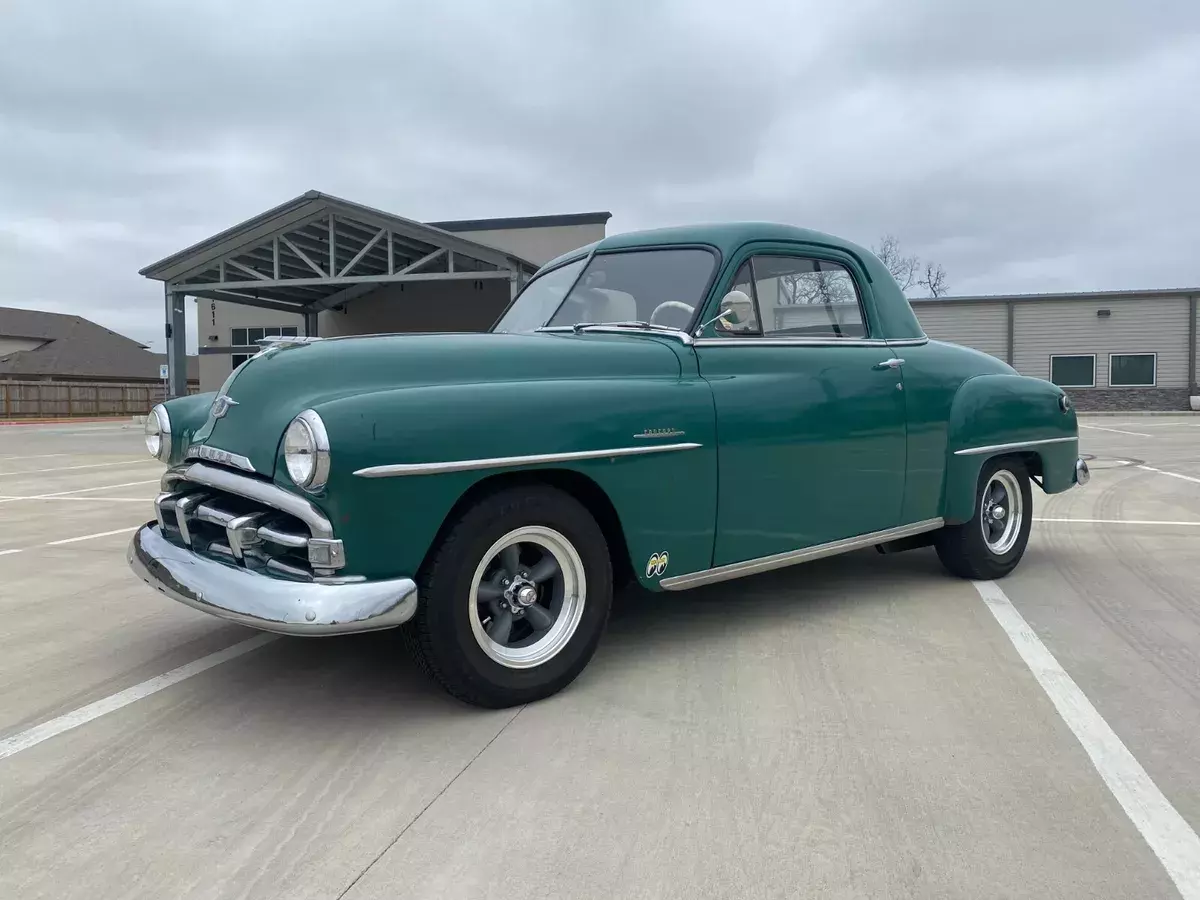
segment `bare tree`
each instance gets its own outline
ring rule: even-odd
[[[875,254],[886,267],[898,284],[902,292],[906,293],[914,285],[920,265],[920,259],[915,255],[904,255],[898,239],[894,235],[886,234],[881,240],[879,246],[872,249]]]
[[[871,249],[889,271],[904,294],[915,286],[926,289],[933,298],[946,295],[948,291],[947,276],[942,266],[938,263],[923,261],[915,254],[904,254],[898,240],[894,235],[886,234],[881,240],[879,246]]]
[[[779,278],[779,287],[781,298],[786,305],[825,303],[840,303],[853,302],[854,292],[852,284],[847,278],[843,270],[803,272],[784,275]]]
[[[948,291],[946,274],[941,264],[926,263],[924,275],[916,283],[927,290],[930,296],[935,298],[945,295]]]

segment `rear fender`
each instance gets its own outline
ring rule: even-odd
[[[970,378],[961,385],[952,403],[948,433],[946,476],[943,491],[943,518],[952,525],[965,521],[973,514],[980,471],[987,461],[998,457],[1015,456],[1023,459],[1031,474],[1040,476],[1042,489],[1049,494],[1065,491],[1075,483],[1075,464],[1078,457],[1078,429],[1076,415],[1061,388],[1045,380],[1024,376],[1004,374],[988,374]]]

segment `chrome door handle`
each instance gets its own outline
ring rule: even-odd
[[[890,369],[898,368],[904,364],[904,359],[896,358],[892,358],[876,364],[873,368],[877,370]]]

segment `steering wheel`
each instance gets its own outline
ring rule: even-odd
[[[657,321],[657,317],[662,310],[669,309],[677,309],[686,312],[689,317],[695,313],[694,307],[680,301],[665,301],[657,306],[650,315],[650,322],[656,324],[664,324]]]

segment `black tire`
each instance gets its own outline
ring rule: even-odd
[[[431,555],[418,577],[419,593],[418,611],[402,631],[420,666],[450,694],[469,704],[490,708],[502,708],[529,703],[557,693],[573,681],[589,663],[604,632],[612,602],[612,568],[605,536],[588,510],[570,495],[551,487],[525,487],[504,489],[486,496],[463,513]],[[472,631],[470,592],[475,572],[491,545],[510,532],[526,526],[544,526],[557,532],[569,542],[581,560],[586,591],[578,626],[562,648],[544,663],[531,668],[508,668],[485,653]]]
[[[959,577],[976,580],[993,580],[1006,576],[1018,565],[1027,547],[1032,521],[1032,499],[1031,482],[1024,464],[1016,458],[998,458],[986,462],[981,471],[971,518],[965,523],[947,526],[938,532],[935,539],[935,547],[940,560],[949,572]],[[1015,532],[1015,542],[1001,553],[994,552],[984,535],[983,512],[986,501],[985,492],[999,473],[1002,479],[1005,473],[1012,478],[1019,489],[1021,518]]]

